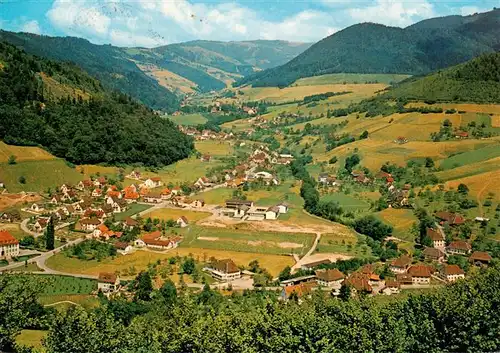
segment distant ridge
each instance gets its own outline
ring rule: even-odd
[[[352,26],[334,34],[318,42],[303,53],[284,65],[246,77],[238,81],[238,85],[249,84],[256,86],[271,86],[286,87],[300,78],[333,73],[392,73],[420,75],[461,63],[483,54],[500,50],[500,8],[488,12],[466,16],[450,16],[425,20],[403,29],[370,23],[365,23]]]

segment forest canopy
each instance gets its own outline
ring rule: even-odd
[[[188,156],[193,149],[192,139],[181,133],[173,123],[154,114],[152,110],[138,103],[125,94],[106,91],[99,82],[72,64],[56,62],[29,55],[9,44],[0,43],[0,136],[6,143],[22,145],[41,145],[55,155],[76,164],[92,164],[96,163],[123,164],[141,163],[145,165],[156,166],[168,165]],[[59,91],[69,91],[68,95],[54,94]],[[47,85],[47,75],[50,79],[51,85]]]

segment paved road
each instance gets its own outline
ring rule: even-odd
[[[38,267],[47,272],[40,272],[46,274],[57,274],[74,275],[72,274],[64,273],[53,270],[49,268],[45,265],[46,260],[55,254],[60,252],[63,249],[70,246],[75,245],[83,241],[83,238],[78,238],[78,239],[70,241],[53,250],[41,254],[41,255],[28,260],[28,264],[36,263]],[[0,268],[0,272],[15,269],[24,266],[24,262],[17,262]],[[80,275],[75,275],[76,277]],[[85,277],[85,275],[81,277]]]
[[[298,261],[291,267],[292,273],[300,269],[300,268],[303,264],[307,263],[308,257],[312,255],[316,248],[319,242],[321,237],[321,233],[317,231],[315,240],[312,246],[306,254]]]

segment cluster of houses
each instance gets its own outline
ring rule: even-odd
[[[291,154],[280,154],[276,152],[272,151],[271,152],[267,146],[260,146],[262,147],[255,149],[249,159],[250,164],[257,166],[285,165],[290,165],[294,158]]]
[[[193,137],[196,141],[217,140],[223,141],[224,140],[230,140],[235,138],[235,135],[231,132],[227,133],[222,131],[218,132],[211,130],[205,129],[201,131],[195,128],[186,126],[179,125],[178,127],[180,131],[189,136]]]
[[[235,219],[253,221],[274,220],[278,219],[281,214],[286,214],[288,211],[288,206],[286,203],[282,203],[272,206],[260,206],[254,205],[254,202],[249,200],[226,200],[225,206],[219,210],[221,216],[229,217]]]

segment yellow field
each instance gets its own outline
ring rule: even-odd
[[[500,114],[500,105],[490,104],[463,104],[450,103],[446,104],[435,104],[431,107],[442,107],[444,110],[449,109],[455,109],[458,111],[463,111],[473,113],[485,113]],[[406,106],[411,107],[429,107],[430,105],[423,103],[410,103]]]
[[[164,253],[159,253],[144,251],[137,251],[131,254],[124,256],[119,256],[114,259],[109,258],[105,259],[100,262],[94,261],[84,261],[67,257],[62,254],[58,254],[48,259],[47,264],[51,269],[72,273],[97,275],[101,272],[113,272],[127,270],[133,266],[138,271],[145,270],[150,263],[154,263],[158,260],[165,260],[171,257],[178,256],[185,256],[192,254],[195,258],[203,259],[205,253],[207,258],[214,257],[219,259],[230,258],[234,260],[237,265],[246,265],[253,260],[258,260],[262,267],[266,268],[274,275],[278,274],[283,268],[294,263],[291,257],[275,255],[248,253],[228,251],[188,248],[178,248]]]
[[[200,259],[213,257],[219,259],[230,258],[239,266],[247,266],[252,260],[259,260],[260,266],[266,269],[274,276],[278,275],[286,266],[292,266],[294,263],[293,258],[289,256],[273,255],[227,251],[219,250],[200,249],[192,248],[178,248],[173,251],[180,256],[186,256],[191,255],[195,258],[199,257]]]
[[[500,188],[497,186],[500,185],[500,170],[497,170],[489,172],[483,173],[459,179],[449,181],[444,184],[447,189],[451,188],[456,189],[459,184],[463,183],[467,185],[469,189],[469,194],[477,199],[479,204],[482,204],[487,197],[489,192],[493,192],[494,194],[493,200],[500,201]]]
[[[492,127],[496,128],[500,128],[500,115],[495,115],[491,117],[491,121]]]
[[[195,143],[195,147],[200,153],[205,154],[209,154],[213,156],[226,156],[231,155],[234,151],[233,147],[230,142],[209,140],[207,141],[198,141]]]
[[[179,90],[183,93],[193,93],[194,91],[192,87],[196,87],[197,84],[187,79],[172,72],[167,70],[161,69],[154,65],[141,65],[136,63],[139,68],[149,76],[150,76],[157,80],[160,85],[172,91]]]
[[[388,208],[376,214],[383,220],[383,221],[394,227],[394,235],[400,238],[404,239],[408,239],[412,237],[410,233],[411,228],[414,223],[419,221],[414,215],[412,210],[404,209],[396,209]]]
[[[142,217],[150,217],[153,219],[167,220],[171,219],[176,220],[180,217],[183,216],[187,218],[189,222],[195,222],[202,219],[206,218],[212,214],[205,212],[199,212],[187,210],[179,209],[175,209],[165,208],[163,209],[157,209],[152,212],[146,214]]]
[[[404,165],[410,159],[430,157],[434,159],[440,159],[445,158],[453,153],[463,152],[472,150],[492,144],[496,143],[495,139],[485,140],[471,140],[435,142],[411,141],[403,145],[399,145],[390,140],[382,140],[369,137],[368,139],[355,141],[353,143],[341,146],[331,151],[316,157],[318,161],[328,161],[332,156],[336,156],[340,159],[354,153],[356,147],[361,157],[361,165],[373,170],[378,170],[386,161],[400,165]]]
[[[338,100],[351,99],[353,98],[348,96],[363,96],[365,97],[373,95],[377,91],[382,90],[388,86],[384,84],[331,84],[327,85],[314,85],[291,87],[280,89],[276,87],[266,87],[260,88],[246,87],[242,89],[244,93],[243,99],[252,101],[257,100],[264,100],[277,103],[297,100],[297,101],[301,100],[306,96],[330,92],[352,91],[352,94],[329,98],[332,100]]]
[[[49,160],[57,158],[48,152],[40,148],[36,147],[27,147],[8,145],[1,141],[0,142],[0,163],[8,162],[9,157],[12,155],[16,156],[16,161],[21,162],[19,161],[42,160]]]

